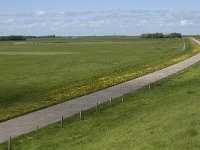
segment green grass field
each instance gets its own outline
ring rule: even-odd
[[[114,150],[119,149],[139,149],[158,150],[162,149],[189,150],[200,149],[200,113],[199,109],[200,103],[199,99],[200,95],[200,80],[199,76],[200,72],[200,64],[197,65],[169,78],[152,85],[152,89],[144,88],[136,92],[124,96],[124,102],[121,102],[121,98],[115,99],[111,108],[108,103],[101,105],[97,113],[94,108],[84,113],[83,112],[84,119],[80,121],[78,116],[74,116],[65,120],[64,123],[64,128],[60,128],[59,123],[50,126],[39,131],[39,138],[35,139],[35,133],[32,133],[14,140],[12,143],[13,150],[33,150],[37,149],[44,150],[63,150],[68,149],[72,150],[87,149],[87,150],[102,149]],[[7,143],[5,143],[0,146],[2,150],[7,148]]]
[[[81,37],[77,38],[67,38],[45,39],[32,39],[27,41],[9,42],[0,42],[0,69],[1,73],[0,80],[0,121],[6,120],[26,113],[32,111],[42,108],[76,97],[131,79],[157,70],[193,55],[190,45],[192,41],[188,41],[188,45],[187,51],[182,52],[183,41],[178,39],[140,39],[136,37],[117,37],[111,38],[95,37],[91,39],[91,37]],[[122,78],[123,75],[131,74],[126,78]]]

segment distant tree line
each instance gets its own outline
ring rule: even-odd
[[[168,34],[158,33],[147,33],[143,34],[139,37],[144,38],[182,38],[182,37],[181,33],[172,33]]]
[[[47,35],[43,36],[38,36],[34,38],[56,38],[56,35]]]
[[[17,41],[26,40],[26,37],[24,36],[10,35],[12,36],[0,36],[0,41]]]
[[[0,41],[23,41],[28,39],[29,38],[56,38],[56,36],[54,35],[38,36],[27,36],[15,35],[12,35],[8,36],[0,36]]]

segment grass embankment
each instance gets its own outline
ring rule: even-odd
[[[187,50],[186,52],[181,51],[183,45],[182,41],[175,39],[140,39],[136,38],[131,42],[127,39],[122,42],[113,42],[85,43],[76,43],[64,44],[42,43],[36,41],[32,43],[26,43],[1,42],[0,52],[1,50],[0,61],[1,70],[0,83],[0,121],[5,120],[58,103],[70,99],[108,87],[143,75],[160,69],[183,60],[199,52],[199,49],[195,43],[188,39]]]
[[[28,134],[12,141],[12,146],[13,150],[34,150],[38,149],[43,150],[63,150],[68,149],[72,150],[87,149],[87,150],[102,149],[114,150],[119,149],[141,149],[156,150],[165,149],[188,150],[200,149],[200,113],[199,109],[200,103],[200,80],[199,76],[200,72],[200,63],[191,68],[169,78],[154,84],[152,86],[151,90],[144,88],[136,92],[124,96],[124,102],[121,102],[121,98],[115,99],[111,108],[108,103],[101,105],[98,112],[95,112],[95,109],[83,113],[84,118],[80,121],[78,116],[74,116],[65,120],[64,123],[64,128],[60,128],[59,122],[39,131],[39,138],[35,139],[35,133]],[[0,149],[7,149],[7,143],[0,145]]]

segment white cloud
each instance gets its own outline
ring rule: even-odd
[[[32,12],[12,13],[0,12],[0,23],[2,26],[0,29],[0,33],[13,34],[50,34],[61,34],[65,35],[72,34],[76,35],[83,34],[91,35],[94,31],[97,34],[111,34],[114,32],[120,32],[117,34],[138,34],[146,32],[174,32],[193,33],[200,32],[200,28],[192,28],[195,26],[200,25],[200,10],[183,11],[167,10],[152,11],[148,10],[121,10],[99,11],[72,12],[67,12],[63,11],[57,12],[46,12],[41,10],[41,11]],[[14,30],[10,30],[10,28],[14,28]],[[14,31],[18,33],[14,33]]]
[[[15,20],[11,18],[6,20],[5,19],[5,23],[13,23],[14,21]]]
[[[181,20],[180,23],[181,26],[196,25],[199,25],[190,20]],[[200,23],[200,22],[199,21],[199,23]]]
[[[184,26],[189,24],[189,21],[187,20],[181,20],[180,23],[180,25]]]
[[[47,13],[45,11],[39,10],[41,11],[37,11],[33,13],[33,16],[39,17],[42,16],[43,16]]]

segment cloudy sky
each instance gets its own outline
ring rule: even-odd
[[[50,34],[63,35],[110,35],[115,33],[119,35],[136,35],[148,32],[162,32],[166,33],[173,32],[180,32],[184,34],[200,34],[200,4],[199,0],[0,0],[0,35],[46,35]]]

